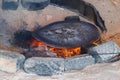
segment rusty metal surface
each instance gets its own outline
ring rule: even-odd
[[[82,46],[87,45],[99,39],[100,35],[100,34],[97,28],[93,25],[89,23],[81,21],[59,21],[61,22],[56,22],[48,25],[42,28],[38,29],[33,32],[33,37],[34,37],[39,40],[49,45],[50,46],[60,48],[71,48],[78,47]]]

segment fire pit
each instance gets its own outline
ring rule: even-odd
[[[56,53],[58,57],[70,57],[75,55],[79,55],[81,52],[81,48],[86,48],[87,51],[88,46],[89,44],[89,46],[96,41],[100,39],[100,34],[97,28],[93,25],[89,23],[85,22],[79,20],[79,17],[75,16],[76,17],[67,17],[65,21],[57,22],[50,24],[42,28],[39,28],[39,27],[34,31],[32,32],[23,30],[19,31],[18,31],[14,34],[15,36],[13,42],[16,45],[22,47],[26,47],[30,48],[35,47],[39,47],[43,46],[45,49],[49,49],[51,51]],[[73,26],[70,26],[71,25]]]
[[[113,62],[119,60],[119,54],[120,50],[116,43],[112,41],[105,43],[101,41],[103,41],[100,37],[102,33],[103,32],[107,31],[107,29],[105,25],[103,20],[97,10],[94,6],[83,1],[82,0],[80,1],[81,7],[85,7],[84,10],[80,9],[81,10],[79,15],[69,11],[65,13],[65,16],[62,15],[62,19],[60,21],[58,16],[58,20],[54,21],[54,13],[52,16],[47,14],[48,9],[47,11],[45,7],[49,4],[49,0],[48,1],[44,6],[38,6],[37,8],[37,4],[28,0],[24,3],[24,1],[22,0],[22,4],[21,5],[25,8],[22,12],[22,8],[18,8],[18,13],[19,12],[24,14],[26,15],[22,16],[17,16],[17,20],[14,16],[10,16],[16,13],[9,11],[9,13],[13,13],[6,19],[3,18],[7,18],[4,15],[0,16],[1,20],[0,23],[3,27],[3,32],[4,33],[0,34],[0,38],[2,42],[0,42],[0,45],[3,45],[6,47],[0,46],[0,70],[12,73],[14,73],[19,70],[23,70],[28,73],[32,73],[45,76],[49,76],[61,74],[65,71],[76,70],[80,70],[88,66],[92,65],[96,63],[109,62]],[[57,5],[66,7],[67,8],[77,9],[79,12],[78,5],[70,6],[71,4],[69,1],[60,3],[61,0],[56,1],[52,0],[51,1],[51,3],[57,4]],[[4,5],[2,5],[2,9],[7,9],[5,8],[9,3],[8,1],[6,5],[6,1],[8,0],[4,0],[5,7]],[[37,12],[33,12],[30,10],[37,10],[42,8],[41,12],[35,13]],[[46,14],[46,19],[42,18],[42,19],[39,19],[40,13],[42,13],[41,17],[45,17],[42,15]],[[12,7],[8,8],[7,10],[11,8],[14,10],[18,7],[18,3],[14,2],[16,8],[13,9]],[[92,22],[89,21],[85,19],[81,18],[80,13],[85,18],[89,18]],[[78,17],[70,17],[64,18],[67,16],[71,16],[75,15],[80,16]],[[57,8],[54,12],[54,10],[49,12],[48,13],[51,14],[55,12],[57,12]],[[42,21],[47,20],[48,22],[46,23],[40,23],[40,20]],[[64,9],[59,7],[58,11],[62,11],[63,13]],[[32,14],[25,10],[27,8]],[[51,8],[56,8],[56,6],[52,6]],[[6,11],[2,13],[8,14],[6,12]],[[92,12],[90,13],[86,12],[88,11]],[[35,16],[31,18],[31,15]],[[9,26],[11,28],[9,28],[5,26]],[[5,42],[8,45],[4,45]],[[58,15],[59,12],[55,15]],[[28,16],[27,19],[25,16]],[[41,24],[42,24],[43,27],[41,27]],[[12,21],[11,23],[11,19],[13,19]],[[81,4],[83,3],[84,5]],[[35,6],[30,6],[33,5]],[[43,14],[42,12],[43,9]],[[59,16],[61,15],[60,13]],[[6,65],[9,64],[8,66]]]

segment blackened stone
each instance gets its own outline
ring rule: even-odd
[[[18,8],[19,2],[18,0],[2,0],[2,9],[5,10],[16,10]]]
[[[80,70],[90,65],[95,64],[95,62],[94,58],[90,55],[81,55],[83,56],[70,57],[72,58],[65,59],[65,71],[74,70]]]
[[[25,57],[21,54],[17,52],[15,52],[4,50],[0,50],[0,70],[11,73],[14,73],[20,69],[24,68],[23,67],[24,61],[25,61]]]
[[[21,0],[21,2],[22,6],[28,10],[40,10],[45,8],[50,2],[50,0]]]
[[[24,68],[24,70],[28,73],[38,74],[39,75],[46,76],[59,75],[63,73],[64,69],[64,59],[60,58],[49,58],[45,57],[47,58],[37,57],[33,57],[28,59],[25,61]]]
[[[119,55],[120,53],[120,49],[118,45],[113,41],[109,41],[109,42],[104,43],[98,46],[94,47],[90,49],[90,53],[96,60],[96,62],[110,62],[108,61],[115,57]]]

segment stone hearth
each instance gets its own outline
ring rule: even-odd
[[[7,73],[0,71],[0,79],[3,80],[119,80],[120,78],[120,70],[119,65],[120,67],[120,61],[116,61],[118,62],[112,63],[97,64],[87,67],[84,69],[80,71],[79,70],[66,72],[61,76],[50,76],[52,77],[46,76],[40,76],[32,74],[28,74],[22,71],[19,71],[13,74],[9,73]]]
[[[28,11],[24,6],[24,8],[20,6],[18,8],[18,4],[17,4],[15,9],[13,9],[14,11],[7,9],[8,10],[3,10],[4,8],[2,7],[2,3],[0,0],[0,6],[3,8],[0,8],[0,25],[1,23],[0,30],[0,80],[49,80],[108,80],[112,79],[115,80],[119,80],[120,78],[120,70],[119,65],[120,67],[120,62],[118,57],[116,57],[120,55],[120,49],[118,45],[115,41],[109,41],[107,42],[92,48],[87,52],[90,54],[86,54],[65,59],[61,58],[57,58],[39,57],[33,57],[26,59],[24,55],[21,54],[22,50],[20,47],[20,49],[12,48],[11,41],[12,36],[16,30],[20,30],[23,29],[32,31],[36,24],[43,26],[50,23],[57,21],[60,21],[64,19],[64,17],[68,16],[79,15],[76,13],[63,8],[57,7],[52,5],[48,5],[45,9],[36,11]],[[105,24],[108,26],[109,21],[106,21],[106,16],[105,19],[103,13],[102,15],[105,20]],[[89,21],[81,17],[80,16],[81,20],[88,21],[89,23]],[[111,23],[113,27],[115,25]],[[109,33],[111,30],[110,28]],[[4,0],[7,1],[9,0]],[[28,1],[30,0],[25,0]],[[10,9],[12,8],[11,6]]]
[[[35,57],[27,58],[26,61],[24,55],[20,54],[22,53],[17,52],[4,50],[0,50],[0,70],[10,73],[14,73],[18,71],[22,70],[30,74],[31,73],[40,75],[45,76],[59,75],[63,74],[64,71],[76,70],[80,70],[83,69],[88,66],[95,64],[97,62],[109,62],[114,61],[114,58],[118,56],[119,54],[120,56],[120,49],[114,41],[109,41],[111,42],[104,43],[101,45],[91,48],[89,52],[91,54],[87,55],[89,54],[85,55],[87,54],[82,55],[69,58],[63,59],[65,58],[60,58],[44,57]]]

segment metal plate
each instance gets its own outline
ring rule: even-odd
[[[46,26],[42,28],[38,29],[33,32],[33,37],[37,38],[36,39],[45,43],[49,46],[60,48],[73,48],[82,46],[90,44],[95,41],[99,39],[100,35],[100,34],[97,28],[93,25],[89,23],[81,21],[72,21],[74,22],[68,21],[59,21],[61,22],[56,22]]]

